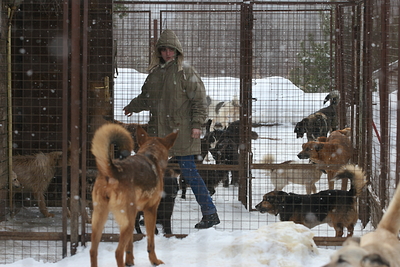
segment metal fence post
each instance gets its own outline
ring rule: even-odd
[[[252,123],[251,114],[252,102],[252,68],[253,70],[252,61],[253,55],[252,44],[253,34],[252,36],[253,24],[253,4],[250,2],[243,2],[241,6],[241,17],[240,40],[240,102],[241,106],[240,111],[240,118],[241,122],[240,133],[239,158],[239,202],[240,200],[247,209],[248,207],[248,181],[251,176],[250,171],[251,139],[250,139]]]

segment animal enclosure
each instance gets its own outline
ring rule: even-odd
[[[91,141],[95,130],[105,123],[116,122],[135,132],[130,124],[147,124],[150,114],[146,111],[126,117],[122,110],[141,90],[156,42],[163,29],[174,30],[182,45],[185,61],[198,71],[207,92],[209,128],[205,124],[202,130],[205,155],[197,165],[211,192],[221,220],[216,229],[222,231],[255,230],[262,226],[280,221],[277,214],[260,213],[256,208],[265,194],[275,189],[300,194],[328,190],[328,172],[342,167],[332,161],[321,163],[317,166],[298,156],[307,142],[321,132],[350,128],[344,134],[351,144],[350,161],[364,170],[367,182],[357,199],[358,218],[354,231],[355,236],[371,231],[379,221],[399,181],[400,149],[398,134],[399,44],[399,2],[392,0],[339,1],[117,1],[106,0],[77,1],[39,0],[13,4],[3,1],[2,32],[8,32],[7,44],[2,43],[1,81],[2,123],[0,213],[0,246],[5,253],[0,258],[0,263],[9,263],[28,257],[53,262],[77,251],[78,246],[85,245],[90,241],[91,227],[90,221],[91,191],[97,170],[91,150]],[[59,151],[64,155],[44,193],[46,206],[55,217],[45,217],[39,210],[37,200],[31,191],[12,182],[13,157],[18,155],[29,156]],[[197,231],[194,226],[201,218],[200,209],[189,186],[183,199],[181,187],[177,193],[172,218],[172,235],[183,237]],[[340,245],[348,233],[337,237],[333,228],[323,223],[312,228],[318,245]],[[102,242],[117,241],[119,234],[117,226],[111,215],[104,230]],[[303,136],[296,126],[306,118],[307,122]],[[334,189],[341,189],[341,182],[337,181]]]

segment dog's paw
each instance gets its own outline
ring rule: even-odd
[[[126,267],[133,266],[134,266],[134,262],[133,261],[130,263],[128,263],[128,260],[125,264]]]
[[[157,266],[161,264],[164,264],[164,262],[160,260],[157,259],[156,261],[152,261],[152,264],[153,266]]]

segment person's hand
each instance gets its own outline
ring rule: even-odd
[[[127,111],[125,108],[123,110],[125,115],[129,117],[132,115],[132,112]]]
[[[201,131],[202,130],[198,129],[193,128],[192,131],[191,137],[195,139],[196,139],[200,138],[201,134]]]

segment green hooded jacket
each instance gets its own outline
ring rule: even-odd
[[[179,134],[174,146],[170,151],[170,156],[176,156],[197,155],[201,153],[201,148],[200,139],[194,139],[190,136],[193,128],[200,129],[207,117],[207,107],[206,94],[204,85],[195,69],[183,62],[183,52],[182,47],[177,37],[173,31],[169,30],[165,30],[160,36],[155,49],[152,60],[149,66],[150,73],[141,89],[141,94],[132,100],[124,109],[130,112],[136,113],[147,110],[150,110],[150,119],[148,127],[148,133],[153,136],[163,137],[175,130],[179,130]],[[176,59],[165,64],[161,64],[159,50],[163,46],[175,48],[179,52]]]

